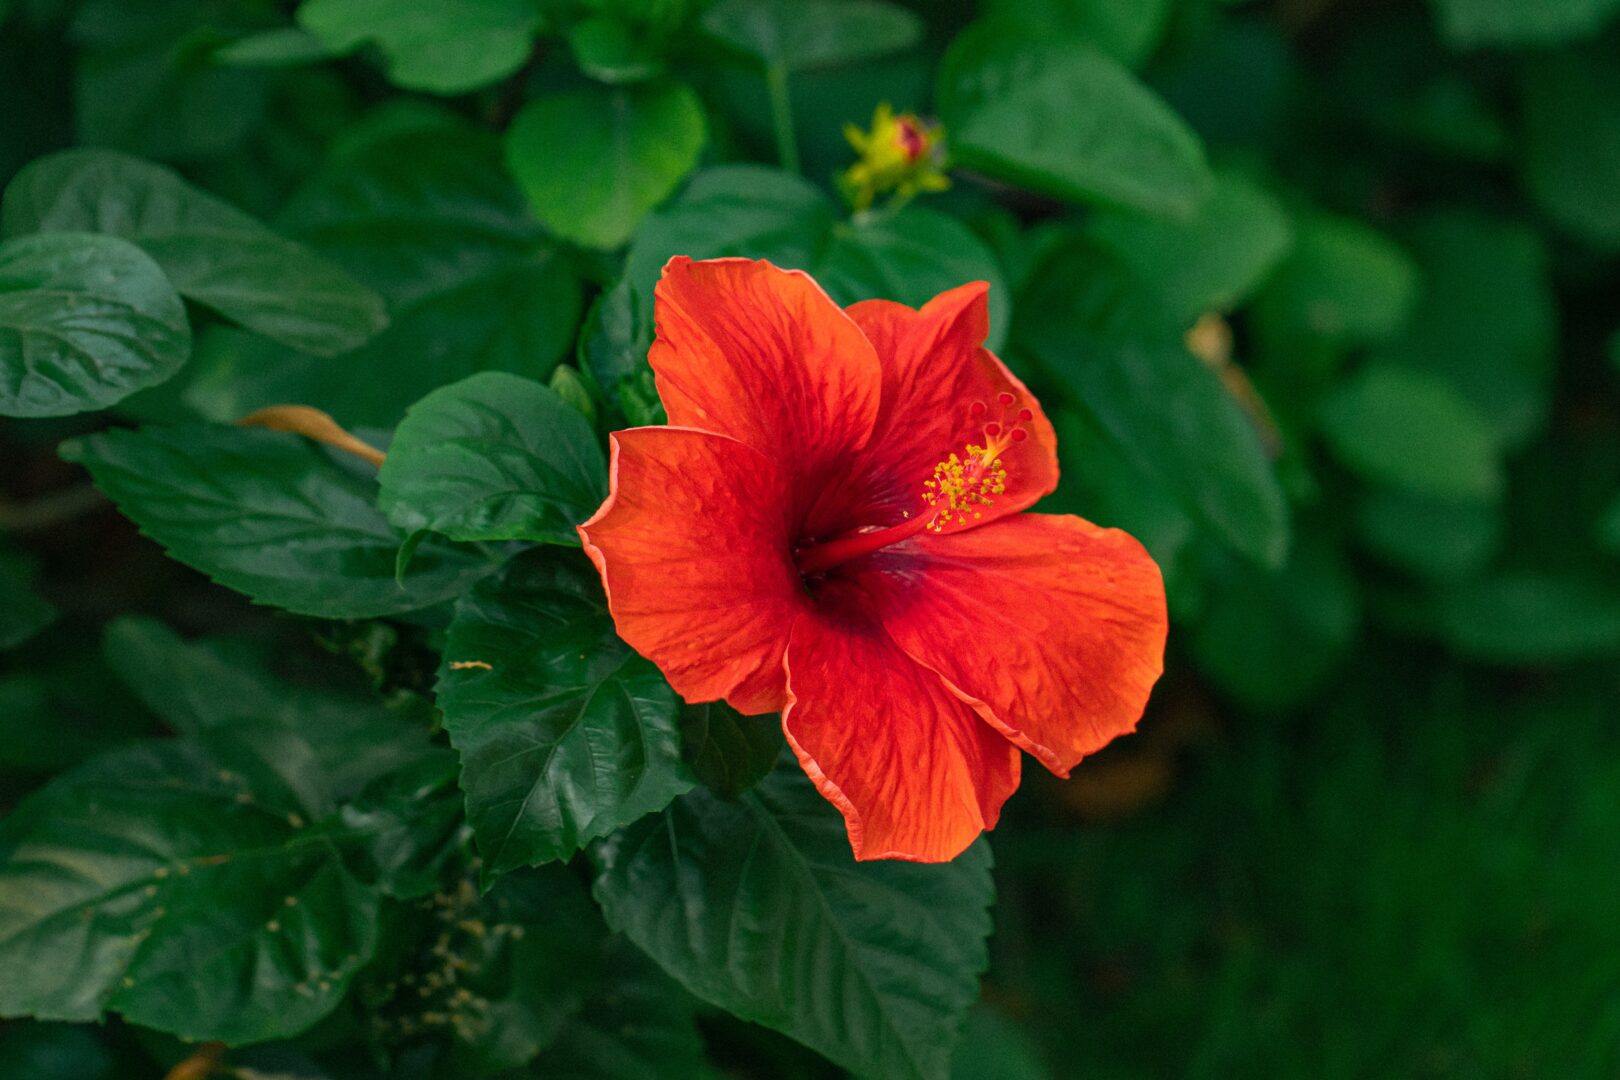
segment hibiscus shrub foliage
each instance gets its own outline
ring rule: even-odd
[[[53,0],[0,0],[0,1077],[45,1078],[873,1078],[1613,1076],[1620,1067],[1620,731],[1620,4],[1612,0]],[[824,381],[875,356],[835,306],[880,299],[918,308],[943,292],[966,321],[918,347],[917,395],[975,362],[998,425],[987,452],[934,476],[969,513],[996,496],[1124,531],[1118,564],[1036,527],[1003,559],[987,523],[945,571],[912,574],[950,636],[921,668],[879,631],[787,648],[794,615],[739,626],[721,600],[683,636],[654,628],[665,582],[756,583],[753,527],[791,501],[877,493],[871,458],[922,464],[913,498],[946,452],[920,412],[859,447],[879,405],[844,382],[806,406],[795,376],[748,386],[758,418],[802,410],[766,449],[619,457],[717,436],[611,433],[672,421],[726,432],[730,368],[776,349]],[[767,261],[713,279],[734,343],[673,277],[724,256]],[[986,759],[965,765],[924,706],[977,730]],[[1039,690],[1047,712],[1021,720],[980,679]],[[914,317],[882,305],[854,317],[884,356],[882,320]],[[633,536],[599,507],[638,486]],[[819,756],[863,759],[875,796]],[[1069,584],[1085,580],[1093,602],[1077,638]],[[967,776],[967,803],[913,802]],[[784,738],[783,706],[821,734]]]

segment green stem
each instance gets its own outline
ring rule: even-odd
[[[767,66],[765,76],[780,164],[784,169],[797,175],[801,174],[801,168],[794,130],[786,68],[778,62]]]

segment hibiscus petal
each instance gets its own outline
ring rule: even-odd
[[[794,625],[787,659],[789,690],[783,728],[804,769],[821,791],[844,815],[855,858],[940,862],[959,855],[981,832],[995,826],[1002,804],[1019,783],[1019,751],[946,690],[938,677],[908,658],[878,625],[855,614],[830,611],[826,594],[818,598],[818,610],[801,615]]]
[[[985,423],[1018,423],[1018,411],[1028,409],[1033,417],[1021,423],[1028,436],[1001,453],[1007,473],[1007,488],[976,522],[946,527],[946,532],[969,528],[1024,509],[1056,488],[1058,473],[1055,432],[1036,399],[996,356],[982,347],[988,330],[987,284],[977,282],[942,293],[919,310],[885,300],[861,301],[846,310],[874,346],[882,365],[882,401],[873,436],[848,483],[851,520],[846,525],[892,525],[917,512],[923,482],[932,475],[935,463],[970,444],[985,445]],[[973,402],[984,403],[984,416],[972,415]],[[1012,394],[1013,404],[1003,406],[999,399],[1001,394]]]
[[[881,374],[877,355],[855,324],[807,274],[780,269],[767,262],[742,259],[692,260],[678,256],[667,263],[655,292],[657,336],[648,355],[670,423],[728,435],[763,452],[791,475],[800,521],[823,490],[825,478],[868,442],[878,410]]]
[[[1168,620],[1160,570],[1138,542],[1123,531],[1101,528],[1074,516],[1023,514],[954,535],[922,535],[851,564],[848,571],[872,600],[889,634],[911,657],[937,673],[992,726],[1062,777],[1083,757],[1135,727],[1161,670]]]
[[[808,601],[791,560],[785,477],[765,455],[725,436],[687,429],[652,427],[621,431],[611,436],[610,496],[596,514],[578,528],[585,550],[600,571],[618,633],[625,641],[659,667],[679,694],[692,703],[724,698],[744,713],[775,712],[784,705],[785,679],[782,661],[792,620]]]

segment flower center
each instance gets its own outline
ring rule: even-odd
[[[937,533],[979,518],[1006,489],[1008,475],[1001,456],[1009,447],[1029,437],[1023,425],[1034,417],[1030,408],[1015,409],[1016,395],[1005,391],[998,394],[999,417],[982,425],[984,444],[968,444],[962,454],[953,452],[934,466],[932,476],[923,483],[921,494],[922,511],[897,525],[884,528],[866,528],[832,540],[804,545],[793,552],[800,574],[810,575],[894,544],[925,530]],[[968,408],[971,419],[982,420],[990,413],[985,402],[976,401]]]

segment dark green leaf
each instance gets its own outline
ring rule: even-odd
[[[32,560],[4,546],[0,546],[0,649],[6,649],[22,644],[54,621],[57,614],[55,607],[37,595],[32,587],[35,570]]]
[[[1519,445],[1543,423],[1551,390],[1557,332],[1557,310],[1548,278],[1546,248],[1538,235],[1524,226],[1468,212],[1441,211],[1428,214],[1409,235],[1422,272],[1422,289],[1405,331],[1377,351],[1375,357],[1439,374],[1483,413],[1503,445]]]
[[[922,37],[922,23],[915,14],[883,0],[720,0],[705,11],[701,23],[708,33],[766,66],[791,71],[853,63],[882,56],[908,48]]]
[[[1358,535],[1367,548],[1385,560],[1412,573],[1438,580],[1459,580],[1481,571],[1499,547],[1502,529],[1500,508],[1493,504],[1474,501],[1446,501],[1398,489],[1375,488],[1362,493],[1354,509]]]
[[[1092,338],[1070,334],[1061,322],[1041,326],[1029,344],[1045,369],[1065,382],[1099,429],[1115,441],[1136,465],[1161,483],[1233,548],[1261,565],[1279,566],[1288,551],[1289,526],[1286,504],[1254,421],[1231,396],[1216,373],[1180,346]]]
[[[1090,221],[1090,234],[1161,296],[1168,316],[1186,326],[1206,311],[1230,311],[1256,287],[1286,254],[1292,242],[1291,225],[1275,199],[1259,185],[1235,173],[1220,173],[1210,196],[1190,220],[1164,219],[1117,211],[1101,212]]]
[[[894,216],[874,216],[855,223],[836,222],[832,205],[814,186],[788,174],[755,166],[725,166],[700,172],[680,197],[650,217],[632,243],[626,275],[637,297],[651,298],[663,264],[675,254],[704,258],[739,256],[768,259],[779,267],[809,272],[842,305],[879,297],[919,307],[939,293],[976,279],[990,282],[991,331],[987,346],[996,350],[1005,339],[1009,321],[1009,292],[994,256],[977,236],[952,217],[914,206]]]
[[[1441,596],[1440,620],[1450,644],[1464,655],[1498,663],[1521,664],[1553,663],[1612,657],[1620,648],[1620,589],[1611,582],[1589,580],[1579,576],[1525,571],[1500,575],[1460,585]]]
[[[362,345],[387,323],[382,298],[307,248],[281,237],[231,205],[186,183],[174,171],[111,151],[72,150],[41,159],[19,173],[6,188],[3,221],[5,234],[84,232],[108,234],[131,241],[153,258],[181,294],[213,309],[252,330],[313,355],[330,355]]]
[[[1272,276],[1259,300],[1260,318],[1285,333],[1313,335],[1349,344],[1363,344],[1389,337],[1399,329],[1408,315],[1418,290],[1418,270],[1400,247],[1366,224],[1350,219],[1314,213],[1300,217],[1295,224],[1295,241],[1290,253]]]
[[[1615,0],[1538,0],[1528,3],[1517,0],[1432,0],[1444,38],[1453,47],[1466,49],[1487,46],[1520,46],[1549,45],[1593,34],[1620,9]]]
[[[631,426],[660,425],[667,421],[647,358],[653,335],[651,304],[642,302],[632,290],[629,277],[625,277],[597,298],[587,315],[578,346],[580,370],[589,374],[609,402],[621,411]]]
[[[522,109],[505,135],[506,161],[541,223],[556,235],[590,247],[617,248],[626,242],[647,212],[664,200],[695,165],[706,134],[702,105],[690,87],[676,82],[615,89],[585,89],[539,98]]]
[[[426,728],[387,706],[371,690],[305,685],[272,672],[262,651],[246,641],[211,639],[186,642],[157,620],[131,616],[115,620],[106,630],[102,648],[109,666],[150,711],[184,735],[200,735],[214,729],[276,727],[296,732],[311,745],[338,798],[351,797],[372,781],[427,756]]]
[[[0,244],[0,415],[31,417],[68,415],[110,406],[133,392],[171,378],[190,354],[190,332],[183,304],[158,265],[134,245],[114,237],[77,234],[18,237]]]
[[[534,1064],[535,1074],[548,1080],[638,1080],[655,1076],[662,1080],[709,1080],[714,1074],[704,1057],[704,1043],[696,1028],[692,1001],[641,953],[617,936],[604,945],[602,984],[565,1023],[554,1046],[544,1051]]]
[[[19,1080],[116,1080],[118,1064],[111,1049],[103,1044],[91,1030],[81,1026],[51,1023],[21,1022],[8,1024],[0,1032],[0,1074]]]
[[[1367,479],[1443,499],[1489,501],[1499,496],[1503,483],[1501,464],[1488,421],[1444,380],[1421,371],[1384,364],[1369,364],[1344,381],[1322,403],[1319,414],[1322,433],[1340,460]]]
[[[1342,552],[1326,537],[1306,533],[1293,547],[1287,564],[1270,574],[1236,562],[1224,566],[1209,586],[1209,597],[1190,641],[1201,669],[1226,691],[1252,708],[1278,710],[1302,705],[1338,667],[1352,643],[1359,623],[1359,604],[1354,581]]]
[[[1044,1064],[1032,1039],[1000,1014],[982,1004],[970,1013],[964,1034],[953,1061],[951,1076],[955,1080],[1050,1080],[1052,1074]]]
[[[745,716],[722,701],[684,706],[681,717],[682,755],[694,775],[711,790],[724,797],[734,797],[751,788],[767,775],[786,744],[778,715]]]
[[[580,557],[538,552],[514,562],[500,584],[475,590],[461,601],[447,637],[437,693],[447,732],[461,756],[468,811],[488,875],[571,856],[587,843],[662,807],[692,784],[680,758],[677,698],[654,667],[616,639],[597,578]]]
[[[304,0],[297,11],[298,22],[335,52],[346,52],[373,41],[386,58],[389,79],[400,87],[440,94],[459,94],[493,83],[517,71],[529,55],[531,44],[542,24],[541,4],[534,0],[464,0],[451,6],[435,0]]]
[[[951,46],[939,74],[938,108],[948,127],[952,157],[963,166],[1048,194],[1081,202],[1127,207],[1151,214],[1190,216],[1210,193],[1212,180],[1200,141],[1178,116],[1116,60],[1078,41],[1034,34],[1016,23],[988,20],[971,26]]]
[[[1538,58],[1531,63],[1524,78],[1524,180],[1531,196],[1554,222],[1591,241],[1609,248],[1620,247],[1620,187],[1613,182],[1620,165],[1620,67],[1610,51],[1605,55],[1570,53]]]
[[[376,898],[345,871],[331,840],[314,823],[333,808],[309,745],[283,729],[235,729],[194,740],[144,745],[106,755],[62,776],[28,799],[0,825],[0,962],[9,974],[0,984],[0,1014],[89,1021],[111,1010],[138,1024],[190,1038],[248,1042],[296,1034],[332,1010],[376,946]]]
[[[374,506],[375,484],[297,436],[257,429],[187,426],[113,431],[62,444],[62,456],[87,466],[100,488],[148,535],[180,560],[261,603],[327,618],[369,618],[411,611],[457,596],[494,566],[467,552],[432,542],[421,544],[401,585],[395,581],[395,555],[404,538]]]
[[[338,154],[289,204],[278,224],[386,296],[392,324],[366,346],[334,362],[305,358],[223,329],[204,337],[197,362],[202,370],[186,397],[212,419],[231,420],[259,407],[293,401],[324,409],[349,424],[395,425],[408,406],[436,388],[482,370],[505,370],[542,380],[570,348],[582,301],[579,279],[553,242],[547,239],[501,165],[499,142],[494,136],[436,121],[378,135]]]
[[[345,846],[350,867],[363,881],[374,883],[387,895],[408,900],[426,896],[465,871],[471,837],[456,780],[458,769],[454,752],[436,746],[430,754],[418,755],[411,764],[380,776],[339,812],[343,827],[361,837],[361,842]]]
[[[987,13],[999,19],[1016,19],[1028,25],[1033,32],[1082,41],[1128,66],[1137,67],[1148,57],[1166,29],[1173,6],[1172,0],[993,0],[984,6]]]
[[[265,72],[211,64],[208,53],[212,45],[246,30],[263,28],[263,13],[246,12],[247,5],[198,4],[191,0],[90,0],[77,6],[71,34],[80,51],[73,75],[77,141],[85,145],[114,148],[151,158],[192,161],[214,158],[239,148],[264,117],[270,86]]]
[[[791,761],[740,800],[722,800],[702,789],[684,797],[663,814],[616,835],[600,849],[603,868],[594,890],[609,920],[694,993],[742,1017],[785,1032],[859,1075],[899,1080],[943,1078],[964,1019],[978,993],[993,894],[989,847],[982,840],[950,865],[853,861],[842,819]]]
[[[406,530],[428,529],[458,540],[525,540],[578,545],[575,526],[593,514],[607,494],[606,464],[595,434],[586,420],[546,386],[507,373],[485,372],[434,392],[413,407],[399,426],[380,474],[380,504],[395,525]]]

